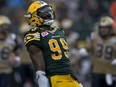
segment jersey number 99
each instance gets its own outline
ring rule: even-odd
[[[49,44],[51,51],[59,53],[58,54],[57,56],[55,53],[51,55],[54,60],[58,60],[62,58],[62,54],[64,53],[65,57],[69,58],[69,54],[68,50],[69,50],[66,40],[64,38],[60,38],[60,40],[59,40],[62,46],[65,51],[62,53],[62,52],[57,40],[53,39],[49,40]]]

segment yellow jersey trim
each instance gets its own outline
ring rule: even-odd
[[[40,38],[33,38],[29,40],[25,43],[25,45],[31,41],[34,40],[40,41]]]

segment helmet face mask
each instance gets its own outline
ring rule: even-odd
[[[37,14],[40,18],[45,19],[43,21],[43,25],[49,25],[53,24],[55,17],[54,11],[52,9],[49,5],[47,5],[37,10]]]
[[[54,18],[52,14],[53,14],[53,12],[50,6],[47,5],[37,10],[37,15],[42,18],[45,19],[53,19]]]
[[[37,1],[33,3],[32,3],[29,8],[28,10],[28,14],[24,16],[28,19],[29,24],[34,26],[49,25],[53,24],[55,17],[55,15],[53,9],[50,7],[52,6],[50,6],[46,3],[42,1],[42,4],[41,1]]]
[[[4,34],[2,35],[7,35],[9,30],[9,26],[11,25],[5,24],[4,24],[0,26],[0,33]]]
[[[101,37],[105,38],[111,35],[111,32],[112,26],[99,26],[99,33]]]
[[[5,35],[7,34],[9,30],[9,26],[11,25],[11,21],[7,16],[1,15],[0,16],[0,33],[1,33]]]

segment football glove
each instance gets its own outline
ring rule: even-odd
[[[116,58],[112,61],[112,65],[116,65]]]
[[[46,76],[44,71],[37,71],[36,73],[36,77],[37,83],[39,87],[51,87],[49,85],[48,78]]]

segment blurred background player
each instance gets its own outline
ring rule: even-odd
[[[91,37],[86,46],[87,50],[90,52],[92,63],[92,87],[115,87],[115,84],[113,80],[113,75],[116,75],[116,63],[114,63],[116,58],[116,36],[114,32],[114,22],[112,18],[108,16],[102,16],[100,20],[98,25],[98,29],[94,32],[91,35]]]
[[[10,20],[7,16],[1,15],[0,16],[0,87],[9,87],[11,80],[11,75],[13,71],[13,67],[16,66],[18,66],[20,63],[19,51],[18,51],[16,39],[16,35],[8,32],[10,28],[9,29],[9,25],[11,25],[11,21]]]
[[[31,59],[30,58],[26,48],[24,44],[24,35],[30,28],[29,24],[25,22],[22,22],[21,26],[20,27],[20,34],[19,38],[20,36],[21,50],[21,65],[19,70],[21,77],[21,87],[34,87],[35,84],[34,75],[35,77],[34,70]]]
[[[64,31],[60,28],[56,26],[52,27],[51,26],[54,22],[55,18],[55,14],[51,6],[46,3],[42,1],[38,1],[34,2],[29,6],[27,15],[25,15],[30,25],[34,27],[35,28],[30,29],[25,35],[25,44],[29,53],[36,71],[36,76],[39,87],[49,87],[50,84],[50,87],[82,87],[81,83],[77,80],[77,76],[74,70],[73,69],[69,59],[69,50],[67,42],[65,38],[65,36]],[[49,84],[48,81],[47,76],[49,79]]]

